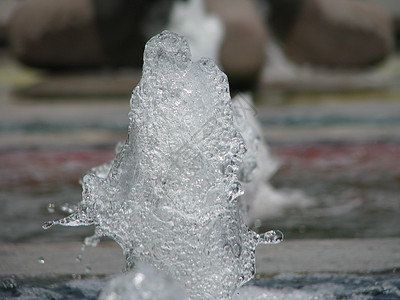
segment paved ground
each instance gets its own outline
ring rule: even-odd
[[[63,182],[58,172],[48,173],[44,157],[55,164],[80,149],[106,149],[107,158],[113,146],[126,135],[130,92],[134,85],[130,83],[130,74],[111,74],[66,76],[50,78],[31,70],[20,71],[13,63],[0,57],[0,63],[5,62],[0,72],[0,157],[3,164],[1,181],[10,198],[10,203],[18,200],[19,190],[12,185],[22,178],[27,178],[26,185],[32,188],[44,173],[44,179],[54,177],[53,182]],[[361,156],[368,175],[377,169],[368,169],[368,158],[382,156],[380,174],[384,174],[385,167],[392,184],[400,177],[396,163],[400,139],[400,95],[396,72],[389,68],[385,76],[368,75],[366,81],[345,76],[357,87],[356,91],[344,87],[348,82],[338,75],[329,87],[320,79],[319,84],[313,84],[313,78],[288,82],[288,89],[303,92],[292,94],[277,91],[280,83],[276,81],[268,93],[258,93],[256,111],[264,127],[264,135],[274,150],[288,159],[306,154],[300,162],[302,167],[307,166],[308,158],[319,153],[330,157],[329,161],[315,159],[312,167],[322,167],[328,163],[346,165],[350,160],[340,160],[344,157],[356,160]],[[400,268],[400,238],[394,237],[381,239],[289,240],[277,246],[260,247],[257,251],[258,273],[299,272],[380,272]],[[80,243],[62,243],[20,244],[4,244],[0,246],[0,275],[16,274],[33,275],[47,274],[84,273],[86,265],[90,265],[94,274],[113,273],[120,271],[122,263],[121,250],[113,244],[103,243],[97,248],[80,251]],[[306,147],[314,145],[344,144],[352,146],[367,145],[368,147],[354,151],[342,151],[336,156],[320,147]],[[27,165],[22,169],[12,169],[15,161],[20,161],[19,166]],[[383,196],[378,205],[386,206],[388,201]],[[22,224],[2,224],[14,229]],[[80,263],[75,260],[80,253],[84,257]],[[18,220],[24,220],[23,213],[17,212]],[[44,257],[45,264],[38,263],[39,257]],[[398,205],[388,208],[396,213]],[[328,88],[329,93],[315,93]],[[73,173],[76,181],[81,173]],[[60,159],[58,150],[65,154]],[[375,90],[365,88],[371,84]],[[292,173],[296,176],[306,176],[299,173]],[[387,74],[395,76],[387,80]],[[372,213],[366,219],[376,217]],[[392,162],[385,158],[393,158]],[[34,163],[28,163],[33,158]],[[344,205],[342,209],[350,208]]]
[[[314,101],[303,102],[299,99],[291,103],[274,102],[274,96],[270,96],[255,107],[257,115],[264,127],[264,136],[270,144],[283,143],[338,142],[383,142],[387,141],[396,142],[400,141],[400,102],[395,98],[400,97],[400,92],[394,91],[388,94],[373,93],[367,98],[362,94],[357,97],[353,94],[326,96]],[[75,145],[90,146],[111,145],[125,136],[127,130],[130,92],[124,97],[116,97],[98,100],[90,99],[74,98],[46,100],[10,98],[7,94],[0,100],[0,149],[63,147]],[[350,98],[347,103],[342,99],[346,96]]]
[[[42,73],[36,70],[22,69],[4,53],[0,53],[0,141],[0,150],[12,149],[78,146],[98,146],[111,145],[126,135],[130,94],[138,80],[138,71],[131,71],[51,75]],[[264,134],[268,143],[353,142],[391,142],[400,140],[400,59],[394,57],[382,67],[367,72],[350,75],[344,72],[322,77],[317,73],[307,72],[307,77],[299,76],[280,83],[276,82],[265,90],[261,90],[255,94],[256,105],[255,112],[264,126]],[[321,77],[335,85],[330,88],[320,84]],[[295,87],[290,93],[285,84],[289,84]],[[332,77],[341,78],[342,84],[336,82]],[[299,89],[303,92],[292,92]]]
[[[388,238],[386,239],[339,239],[317,240],[299,240],[285,241],[279,245],[259,246],[256,251],[257,273],[262,274],[291,273],[322,273],[326,272],[341,273],[363,273],[400,272],[400,238]],[[55,274],[59,275],[70,274],[85,274],[87,265],[91,268],[91,274],[95,275],[119,273],[122,269],[123,263],[122,252],[118,245],[112,242],[102,242],[96,248],[86,247],[85,251],[80,251],[81,243],[69,243],[37,244],[12,244],[0,246],[0,276],[14,275],[25,276],[30,276]],[[77,255],[83,256],[81,262],[76,259]]]

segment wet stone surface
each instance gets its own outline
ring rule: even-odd
[[[360,275],[338,274],[319,274],[305,275],[284,274],[271,277],[254,280],[237,291],[233,299],[342,299],[398,299],[400,296],[400,281],[399,274],[385,275]],[[42,299],[96,299],[104,285],[110,278],[83,278],[80,280],[73,280],[70,278],[17,278],[9,277],[7,278],[0,278],[0,297],[8,299],[32,297],[36,297]]]

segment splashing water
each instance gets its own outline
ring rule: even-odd
[[[271,176],[276,172],[279,167],[279,163],[271,154],[268,146],[263,138],[262,130],[258,121],[255,116],[257,112],[250,95],[241,93],[232,98],[233,120],[235,126],[243,136],[247,151],[240,167],[238,176],[239,180],[246,191],[244,195],[240,196],[239,201],[245,220],[248,225],[255,224],[261,220],[274,216],[281,215],[287,206],[305,207],[313,205],[313,200],[298,190],[276,190],[270,183]]]
[[[188,1],[175,1],[172,7],[168,26],[170,30],[179,34],[184,35],[190,44],[192,59],[199,59],[204,56],[208,57],[214,60],[214,62],[218,62],[220,49],[224,35],[224,25],[218,16],[207,12],[204,0],[190,0]]]
[[[166,300],[187,299],[184,289],[174,280],[162,272],[154,269],[147,265],[140,263],[138,263],[133,271],[115,277],[109,281],[103,289],[98,299],[101,300],[118,300],[141,299]]]
[[[38,263],[40,264],[44,264],[45,262],[45,258],[41,256],[38,258]]]
[[[243,194],[238,178],[239,168],[246,151],[243,138],[234,125],[227,76],[209,59],[204,58],[193,63],[188,45],[184,37],[165,31],[149,40],[144,51],[143,77],[132,93],[129,130],[127,140],[117,146],[115,160],[93,169],[82,178],[83,200],[75,211],[66,218],[45,223],[42,227],[46,229],[55,224],[67,226],[96,225],[96,235],[112,237],[121,247],[126,258],[125,270],[130,270],[138,260],[147,263],[171,276],[185,287],[190,298],[223,298],[231,296],[237,288],[252,278],[255,273],[255,249],[258,244],[272,244],[280,242],[283,238],[282,232],[273,230],[263,234],[258,234],[250,230],[244,222],[238,203],[238,197]]]

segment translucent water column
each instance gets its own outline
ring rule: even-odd
[[[82,180],[83,198],[75,212],[65,218],[45,223],[44,229],[56,224],[67,226],[96,225],[96,235],[110,237],[120,245],[126,258],[126,271],[140,261],[162,270],[184,286],[190,298],[223,298],[231,296],[238,287],[252,278],[255,273],[255,249],[258,244],[277,243],[283,239],[280,231],[257,234],[248,228],[242,218],[237,199],[243,193],[238,178],[238,171],[246,150],[242,136],[234,126],[227,76],[219,70],[212,60],[204,58],[192,63],[189,47],[184,37],[165,31],[149,40],[145,48],[142,80],[132,93],[129,117],[130,122],[127,139],[117,147],[117,154],[114,160],[87,173]]]

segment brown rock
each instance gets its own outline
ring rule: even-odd
[[[100,36],[103,48],[107,57],[107,64],[114,67],[123,67],[127,66],[134,67],[142,67],[142,56],[145,44],[149,38],[163,30],[168,20],[169,13],[173,0],[92,0],[95,9],[96,19],[96,23]]]
[[[91,0],[74,0],[60,1],[38,0],[28,0],[22,2],[19,6],[13,13],[9,21],[8,31],[9,39],[12,49],[17,58],[24,63],[33,66],[53,68],[67,67],[72,67],[77,66],[81,67],[97,65],[105,60],[105,54],[102,49],[99,35],[95,26],[95,12]]]
[[[7,44],[7,30],[6,32],[7,21],[12,12],[18,4],[18,1],[14,0],[4,0],[0,1],[0,47],[6,44]]]
[[[288,35],[292,29],[301,8],[305,0],[266,0],[268,7],[268,12],[267,19],[268,17],[268,22],[275,36],[279,39],[286,39]]]
[[[238,87],[246,87],[254,85],[257,81],[260,72],[264,64],[265,56],[266,38],[267,34],[263,19],[257,10],[252,1],[234,0],[206,0],[207,9],[220,17],[224,25],[224,39],[220,51],[220,60],[223,70],[228,76],[231,85]]]
[[[142,55],[145,43],[150,36],[162,29],[167,21],[169,9],[173,0],[56,0],[26,0],[15,10],[10,19],[9,26],[9,37],[12,48],[17,58],[28,65],[45,68],[79,68],[109,66],[114,67],[129,66],[140,67],[142,63]]]
[[[364,1],[376,4],[377,5],[384,7],[390,14],[392,18],[394,26],[394,28],[396,39],[397,48],[400,49],[400,4],[399,0],[362,0]]]
[[[336,66],[355,66],[366,65],[378,62],[387,57],[393,47],[393,35],[390,15],[382,8],[372,4],[359,1],[345,0],[305,0],[301,8],[291,31],[285,40],[283,47],[286,54],[296,62]]]

